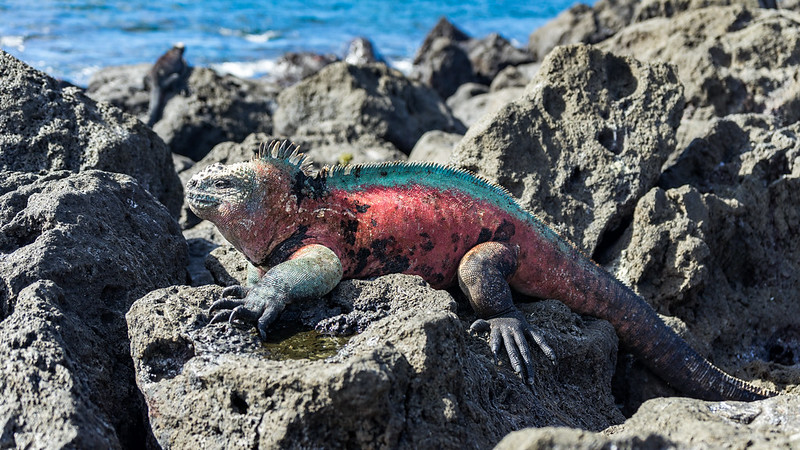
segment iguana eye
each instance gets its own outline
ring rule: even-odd
[[[232,184],[231,184],[230,180],[224,179],[219,179],[214,182],[214,186],[219,189],[223,189],[231,187]]]

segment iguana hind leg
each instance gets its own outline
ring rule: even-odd
[[[506,350],[513,369],[529,383],[533,380],[533,358],[527,339],[532,339],[552,363],[556,360],[554,353],[541,336],[527,321],[524,316],[514,305],[507,279],[516,272],[518,248],[509,244],[498,242],[486,242],[471,249],[461,260],[458,270],[459,285],[468,298],[477,315],[481,318],[472,325],[471,329],[477,329],[488,325],[490,329],[490,345],[493,353],[497,359],[503,346]]]

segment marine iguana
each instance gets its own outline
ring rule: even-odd
[[[172,48],[158,58],[156,62],[146,76],[144,83],[149,86],[150,92],[150,98],[147,115],[147,125],[151,127],[161,118],[165,102],[166,91],[188,72],[188,65],[183,58],[183,54],[185,50],[185,45],[180,42],[175,44]]]
[[[201,218],[210,220],[256,269],[250,287],[232,286],[223,291],[223,298],[210,305],[211,324],[222,320],[255,322],[262,339],[289,301],[320,296],[330,292],[343,278],[363,278],[398,272],[421,275],[433,288],[443,288],[458,282],[479,318],[470,328],[490,328],[490,347],[496,358],[504,347],[513,368],[531,382],[534,356],[527,340],[532,340],[552,362],[556,355],[513,304],[511,288],[528,296],[559,299],[576,312],[605,319],[613,325],[621,341],[660,377],[688,395],[709,400],[757,400],[778,394],[728,375],[702,357],[666,325],[643,299],[583,254],[580,250],[524,209],[503,188],[467,171],[431,163],[390,163],[329,167],[312,176],[309,163],[293,143],[273,141],[251,161],[227,166],[212,164],[187,182],[187,199],[192,210]]]

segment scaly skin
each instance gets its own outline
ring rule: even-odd
[[[224,236],[257,268],[256,281],[250,288],[230,287],[223,294],[241,298],[224,298],[211,305],[212,323],[222,320],[256,322],[262,338],[289,301],[325,295],[343,278],[360,278],[400,272],[419,275],[438,289],[458,283],[480,318],[472,329],[490,329],[490,344],[496,357],[504,347],[515,370],[531,381],[534,357],[527,341],[532,340],[552,362],[556,355],[513,305],[511,288],[525,295],[563,300],[573,311],[609,320],[615,328],[622,342],[666,381],[689,395],[706,399],[756,400],[777,394],[729,376],[705,360],[664,324],[648,304],[531,214],[523,210],[505,190],[465,171],[426,163],[397,163],[324,169],[319,175],[309,175],[304,158],[291,144],[274,142],[252,161],[229,166],[211,165],[186,184],[190,207],[200,217],[214,222]]]

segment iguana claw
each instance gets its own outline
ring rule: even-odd
[[[500,357],[503,347],[509,358],[512,368],[525,379],[528,384],[533,384],[533,358],[528,341],[529,338],[534,341],[553,365],[556,360],[555,354],[550,346],[546,344],[541,335],[532,328],[519,310],[514,310],[487,320],[491,327],[490,336],[490,346],[496,361]]]

